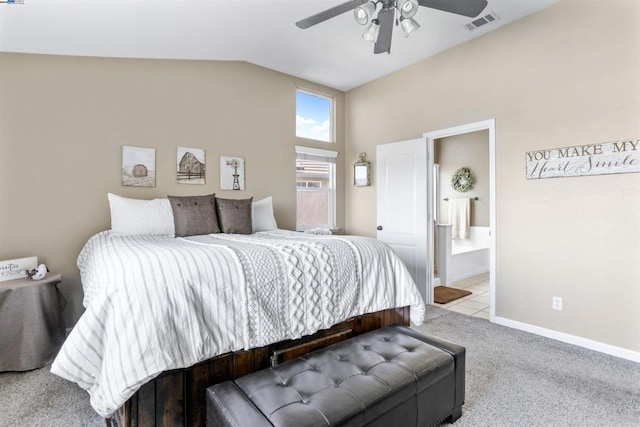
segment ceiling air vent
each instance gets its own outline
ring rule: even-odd
[[[471,22],[465,25],[466,29],[471,31],[483,26],[491,23],[500,19],[500,18],[494,11],[488,14],[481,17],[477,18]]]

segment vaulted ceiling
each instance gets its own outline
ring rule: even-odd
[[[305,30],[296,27],[295,22],[345,1],[341,0],[26,0],[24,5],[0,4],[0,51],[45,54],[114,57],[245,61],[341,90],[348,90],[520,19],[552,4],[558,0],[491,0],[480,16],[492,13],[500,19],[471,31],[464,26],[475,19],[422,7],[414,18],[422,27],[407,39],[398,26],[394,30],[390,54],[373,54],[373,44],[360,37],[366,28],[356,23],[352,12],[348,12]]]

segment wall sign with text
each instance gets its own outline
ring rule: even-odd
[[[568,147],[526,152],[526,179],[533,179],[582,176],[640,172],[640,139]]]

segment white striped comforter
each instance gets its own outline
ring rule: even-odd
[[[71,332],[51,367],[53,373],[76,383],[90,393],[92,406],[102,416],[109,417],[142,385],[165,370],[183,368],[223,353],[260,346],[313,333],[359,314],[390,308],[411,305],[411,322],[422,324],[425,309],[420,295],[405,266],[386,245],[374,239],[351,236],[312,236],[278,230],[250,235],[213,235],[176,238],[161,236],[125,236],[102,232],[88,240],[78,259],[84,291],[85,312]]]

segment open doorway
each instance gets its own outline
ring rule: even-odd
[[[489,130],[482,130],[434,139],[434,197],[433,201],[435,225],[434,236],[435,246],[434,273],[434,305],[464,314],[489,319],[490,315],[489,285],[490,273],[489,258],[490,254],[489,241],[490,230],[489,145]],[[460,184],[457,178],[467,173],[472,177],[472,182],[464,185]]]
[[[495,120],[489,120],[428,133],[423,136],[427,139],[428,161],[427,170],[433,171],[433,186],[429,186],[428,210],[433,221],[428,228],[428,247],[433,249],[434,257],[428,264],[433,266],[428,282],[429,303],[434,303],[433,290],[438,284],[473,292],[443,306],[463,313],[491,319],[495,316]],[[452,176],[462,167],[468,167],[474,179],[473,186],[463,192],[454,189],[451,183]],[[454,218],[460,214],[460,209],[453,209],[454,205],[463,207],[463,212],[467,210],[467,219],[456,222]],[[452,226],[451,214],[456,223]]]

